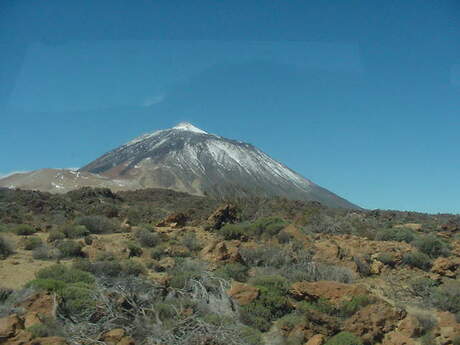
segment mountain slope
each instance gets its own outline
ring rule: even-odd
[[[107,178],[123,181],[132,186],[168,188],[193,194],[221,197],[248,196],[280,196],[293,199],[318,201],[333,207],[357,208],[353,204],[306,179],[270,157],[252,145],[210,134],[188,123],[181,123],[170,129],[162,130],[141,136],[111,151],[80,169],[79,171],[101,175]]]

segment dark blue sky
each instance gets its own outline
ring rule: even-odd
[[[140,134],[175,125],[179,121],[189,121],[209,132],[250,142],[311,180],[364,207],[460,213],[460,3],[456,1],[318,1],[316,5],[308,1],[77,1],[16,1],[3,0],[0,5],[0,174],[49,167],[78,167]]]

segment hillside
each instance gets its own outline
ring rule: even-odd
[[[460,332],[460,217],[453,215],[431,215],[411,212],[350,210],[326,207],[316,202],[293,201],[285,198],[238,198],[225,201],[161,189],[115,192],[101,188],[85,188],[62,194],[5,189],[0,189],[0,344],[70,344],[240,345],[385,344],[458,344]]]

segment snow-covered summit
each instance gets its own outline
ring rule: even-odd
[[[278,196],[301,200],[315,200],[330,206],[353,207],[349,202],[322,188],[270,157],[253,145],[211,134],[187,122],[181,122],[175,126],[138,137],[130,142],[111,151],[85,166],[81,170],[113,179],[134,182],[144,188],[154,187],[173,189],[189,193],[216,197],[249,196]]]
[[[202,134],[208,134],[207,132],[195,126],[188,122],[180,122],[180,123],[173,127],[172,129],[180,130],[189,131]]]

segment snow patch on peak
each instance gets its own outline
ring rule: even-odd
[[[208,134],[207,132],[202,130],[199,128],[194,126],[190,123],[186,122],[182,122],[180,123],[173,127],[174,128],[172,129],[189,131],[202,134]]]

